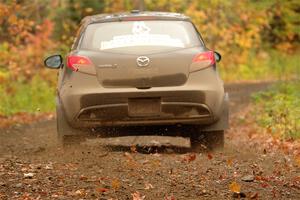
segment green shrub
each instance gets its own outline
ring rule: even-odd
[[[265,128],[270,132],[275,135],[279,136],[284,139],[299,139],[300,137],[300,81],[294,81],[296,82],[282,83],[276,85],[269,90],[268,91],[259,93],[253,96],[253,98],[256,104],[257,108],[255,112],[258,124]]]
[[[300,76],[300,72],[299,53],[290,54],[286,54],[278,51],[273,51],[269,50],[269,51],[258,53],[253,52],[249,54],[247,60],[243,64],[239,64],[230,66],[224,66],[221,60],[219,67],[221,75],[224,80],[229,82],[233,81],[250,80],[283,80],[288,79],[295,78]]]
[[[50,112],[54,110],[55,106],[55,86],[50,86],[48,82],[44,81],[41,77],[35,76],[29,83],[15,82],[4,85],[0,85],[0,115],[9,116],[21,112],[31,113],[44,112]]]

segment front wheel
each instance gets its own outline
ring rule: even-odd
[[[203,131],[197,130],[195,134],[194,132],[191,138],[192,146],[193,149],[197,151],[202,150],[222,150],[224,147],[224,130],[212,131]]]

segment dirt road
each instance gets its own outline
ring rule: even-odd
[[[249,138],[242,133],[245,127],[237,125],[228,131],[224,152],[212,153],[203,151],[202,153],[182,152],[172,148],[160,149],[156,152],[147,153],[143,152],[137,152],[133,149],[113,149],[104,147],[78,146],[67,149],[61,149],[57,144],[55,133],[55,120],[30,124],[3,130],[0,130],[0,199],[129,199],[139,200],[144,199],[188,200],[203,199],[229,199],[236,198],[259,199],[300,199],[300,170],[291,156],[284,154],[279,150],[272,151],[264,148],[264,143],[252,144]],[[269,84],[240,84],[227,86],[231,99],[231,121],[237,121],[237,117],[247,107],[251,93],[264,89]],[[238,194],[232,191],[241,192]]]

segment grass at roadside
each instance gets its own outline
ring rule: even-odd
[[[227,82],[251,81],[270,80],[281,80],[294,78],[300,75],[300,68],[299,51],[293,54],[287,54],[277,51],[267,51],[259,54],[254,53],[250,53],[246,60],[241,64],[237,64],[230,66],[226,66],[221,62],[219,66],[220,72],[223,79]]]
[[[274,86],[269,90],[265,92],[261,92],[253,96],[254,101],[256,106],[254,112],[258,124],[266,129],[268,132],[277,137],[288,140],[291,139],[300,139],[300,81],[292,81],[294,82],[280,83]]]
[[[55,93],[55,87],[50,85],[40,77],[37,76],[27,83],[17,82],[12,82],[5,84],[0,85],[0,115],[5,116],[9,116],[13,115],[17,113],[30,113],[49,112],[54,111],[55,105],[54,99]]]

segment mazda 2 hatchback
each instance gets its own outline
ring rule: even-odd
[[[198,130],[196,134],[192,134],[192,142],[203,136],[213,145],[222,146],[224,142],[224,132],[228,124],[228,99],[224,91],[223,83],[218,74],[215,63],[221,60],[221,55],[207,48],[200,34],[191,21],[189,17],[181,14],[160,12],[132,12],[130,13],[97,15],[87,17],[83,19],[73,45],[64,63],[62,56],[56,55],[48,57],[45,61],[46,67],[59,69],[57,93],[57,128],[59,138],[65,143],[70,138],[87,134],[89,129],[106,126],[134,126],[157,125],[186,125],[194,127]]]

